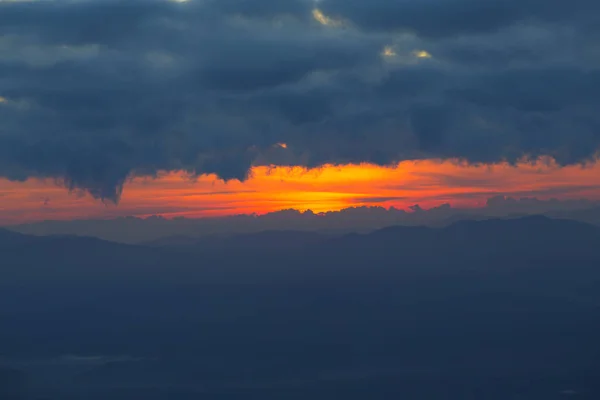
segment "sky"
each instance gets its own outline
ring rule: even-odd
[[[322,212],[358,205],[378,205],[405,208],[417,203],[427,208],[445,203],[476,208],[493,194],[524,196],[600,199],[600,166],[597,162],[600,141],[600,2],[593,0],[130,0],[0,0],[0,225],[40,220],[155,215],[194,217],[266,212],[290,208]]]

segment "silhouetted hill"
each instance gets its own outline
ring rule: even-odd
[[[332,240],[323,245],[321,250],[327,253],[347,254],[354,253],[364,262],[366,257],[380,261],[417,262],[427,259],[436,264],[445,264],[446,260],[469,259],[487,257],[519,257],[527,255],[553,256],[570,255],[578,258],[587,257],[599,257],[600,251],[600,228],[576,221],[552,219],[542,216],[532,216],[523,218],[505,219],[493,219],[478,221],[470,220],[460,221],[443,228],[411,227],[390,227],[367,234],[356,234],[346,235]]]
[[[168,236],[153,240],[140,243],[142,245],[153,247],[177,247],[194,246],[198,245],[201,240],[202,239],[197,237],[184,235],[175,235],[171,236]]]
[[[576,392],[580,399],[598,399],[600,363],[600,234],[596,226],[541,217],[459,222],[441,229],[395,226],[368,233],[323,238],[291,232],[238,236],[227,245],[198,251],[183,251],[179,248],[122,245],[88,238],[64,237],[41,238],[30,245],[4,248],[0,270],[0,353],[31,377],[38,394],[70,394],[75,399],[189,399],[201,397],[235,399],[326,398],[491,399],[521,398],[539,400],[564,398],[564,390]],[[64,355],[99,356],[93,364],[65,362]],[[289,248],[284,244],[300,242],[303,246]]]
[[[192,250],[207,252],[232,251],[286,251],[303,249],[317,252],[331,247],[343,254],[361,249],[368,249],[371,253],[377,249],[389,251],[407,251],[413,253],[419,249],[439,247],[441,249],[472,247],[471,251],[480,251],[486,248],[490,251],[497,249],[504,251],[507,246],[524,249],[533,245],[551,247],[535,251],[554,250],[567,246],[585,246],[598,239],[600,228],[572,220],[553,219],[545,216],[528,216],[524,217],[495,219],[472,219],[462,220],[437,228],[406,226],[392,226],[363,234],[340,234],[336,235],[299,231],[267,231],[256,233],[196,238],[184,236],[170,237],[145,243],[146,246],[168,248],[186,248]]]
[[[475,234],[488,232],[492,232],[497,235],[501,235],[518,233],[533,234],[539,234],[546,233],[563,235],[571,233],[584,234],[598,234],[600,231],[599,227],[585,223],[572,220],[550,218],[542,215],[533,215],[520,217],[477,220],[465,220],[457,221],[444,229],[448,231],[469,231]]]
[[[579,221],[596,225],[600,225],[600,207],[596,207],[586,208],[584,209],[567,211],[563,210],[549,212],[548,215],[556,218],[560,218],[571,219]]]
[[[6,247],[10,247],[23,244],[29,243],[35,240],[36,236],[26,235],[0,228],[0,248]]]
[[[188,247],[203,251],[234,250],[271,251],[282,251],[305,248],[325,241],[333,235],[328,235],[314,232],[294,231],[264,231],[256,233],[213,236],[198,238],[186,236],[177,236],[164,238],[142,244],[155,247],[168,247],[177,248]]]
[[[0,249],[2,249],[2,265],[0,269],[0,276],[5,282],[0,281],[0,287],[15,280],[33,282],[75,282],[79,280],[92,281],[96,279],[124,279],[138,281],[144,280],[146,275],[154,272],[163,273],[163,266],[169,266],[170,255],[159,249],[111,242],[89,237],[81,237],[68,235],[34,236],[10,233],[0,238]]]
[[[542,200],[534,198],[516,198],[501,196],[496,196],[488,199],[485,207],[477,208],[453,208],[448,203],[429,209],[425,209],[417,205],[411,206],[408,211],[394,208],[372,207],[351,207],[338,211],[317,214],[311,211],[284,210],[260,215],[240,215],[212,218],[178,218],[170,219],[157,216],[151,216],[147,218],[125,217],[110,219],[92,220],[44,221],[12,226],[10,229],[26,234],[44,235],[63,234],[97,237],[106,240],[132,244],[159,241],[163,238],[172,238],[171,244],[175,245],[179,241],[187,242],[186,236],[192,239],[213,236],[251,234],[266,231],[306,231],[342,234],[353,232],[368,232],[393,225],[442,227],[463,219],[481,219],[515,217],[531,215],[546,215],[557,218],[572,219],[600,225],[600,208],[597,202],[586,200]]]
[[[393,226],[365,234],[352,234],[333,236],[310,232],[274,231],[197,239],[171,239],[150,245],[126,245],[88,237],[62,236],[35,237],[6,231],[0,246],[9,249],[4,256],[7,266],[0,273],[5,275],[11,270],[12,277],[49,279],[66,274],[94,280],[101,276],[141,281],[152,275],[156,278],[163,274],[170,280],[180,276],[196,276],[205,279],[225,279],[229,276],[243,279],[262,280],[262,272],[287,277],[331,271],[368,274],[372,269],[392,265],[398,266],[393,271],[402,271],[400,267],[419,273],[418,265],[438,268],[468,260],[471,266],[476,259],[535,257],[571,257],[576,260],[596,258],[600,256],[600,228],[576,221],[551,219],[541,215],[521,218],[474,221],[460,221],[443,228]],[[270,253],[286,257],[275,262]]]
[[[24,234],[0,228],[0,246],[13,251],[26,247],[31,253],[32,249],[47,250],[57,247],[63,248],[69,247],[73,250],[79,247],[87,249],[93,246],[116,246],[125,249],[125,245],[117,243],[106,241],[92,237],[69,235],[59,235],[37,236]]]

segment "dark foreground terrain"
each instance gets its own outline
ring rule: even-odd
[[[133,246],[75,237],[33,237],[0,230],[0,399],[85,399],[337,399],[513,399],[600,399],[600,228],[575,222],[532,217],[521,219],[456,223],[443,229],[392,227],[369,234],[334,237],[307,234],[267,232],[253,236],[207,241]]]

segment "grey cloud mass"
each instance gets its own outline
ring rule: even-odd
[[[117,200],[124,182],[133,174],[152,175],[161,170],[185,170],[194,174],[214,173],[224,179],[244,179],[252,165],[273,163],[318,166],[325,163],[368,162],[387,164],[405,159],[458,158],[474,162],[515,161],[524,157],[552,156],[563,164],[584,162],[595,157],[600,144],[600,23],[600,2],[589,0],[318,0],[189,0],[185,2],[162,0],[40,0],[11,2],[0,1],[0,176],[18,180],[35,177],[53,178],[73,189],[85,189],[98,198]],[[276,143],[287,143],[287,149],[272,150]]]

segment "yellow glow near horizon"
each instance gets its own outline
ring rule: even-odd
[[[446,203],[459,207],[482,207],[488,198],[498,195],[528,197],[569,199],[584,198],[600,200],[600,162],[582,166],[560,167],[551,160],[519,163],[516,167],[505,163],[473,165],[455,161],[424,160],[402,162],[390,168],[368,164],[326,165],[320,168],[258,166],[253,168],[248,180],[224,182],[213,175],[204,175],[192,180],[185,172],[160,173],[157,177],[134,177],[125,184],[121,201],[118,205],[103,203],[80,191],[72,194],[52,180],[30,179],[24,182],[14,182],[0,178],[0,224],[20,223],[50,219],[107,218],[130,215],[141,217],[156,215],[167,217],[206,217],[254,213],[261,214],[284,209],[311,210],[315,212],[335,211],[354,206],[380,206],[406,209],[415,203],[426,209]]]

